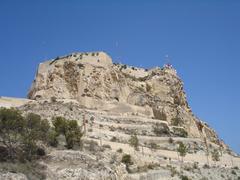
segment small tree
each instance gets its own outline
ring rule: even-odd
[[[220,160],[220,155],[218,150],[217,149],[213,149],[215,150],[211,152],[211,156],[213,161],[215,161],[215,162]]]
[[[133,164],[132,163],[131,156],[128,154],[124,154],[122,157],[122,158],[121,162],[127,165]]]
[[[15,158],[16,152],[17,144],[21,139],[21,133],[23,132],[24,126],[24,120],[22,116],[20,111],[17,110],[12,108],[10,109],[5,108],[1,108],[0,111],[0,142],[6,147],[8,156],[6,159],[11,159]]]
[[[65,136],[66,138],[67,144],[67,148],[71,149],[75,146],[73,145],[79,145],[81,148],[81,140],[82,134],[79,126],[78,125],[76,120],[69,120],[67,124],[67,128]]]
[[[182,142],[179,142],[179,147],[178,145],[177,151],[182,158],[182,163],[183,161],[183,157],[185,157],[187,153],[188,149],[186,145]]]
[[[131,136],[129,140],[129,144],[133,147],[134,147],[135,150],[139,150],[139,141],[136,134],[135,134]]]
[[[23,147],[25,155],[25,157],[29,160],[37,153],[37,149],[38,149],[36,142],[39,140],[46,142],[48,137],[47,137],[50,126],[47,120],[42,120],[40,116],[36,114],[32,113],[30,113],[25,117],[24,128],[22,133],[23,139]]]
[[[58,143],[57,138],[58,134],[57,133],[53,128],[51,128],[48,133],[48,143],[50,146],[57,147]]]
[[[81,138],[83,135],[83,134],[81,131],[81,129],[76,120],[66,120],[65,118],[61,117],[57,117],[53,119],[53,123],[56,134],[56,136],[60,136],[58,135],[62,134],[65,136],[66,140],[66,145],[68,149],[71,149],[75,146],[73,145],[77,145],[81,147],[82,143]]]
[[[130,169],[129,171],[129,165],[132,165],[133,163],[130,155],[128,154],[124,154],[122,157],[122,158],[121,162],[125,164],[126,165],[126,169],[129,173]]]
[[[53,119],[52,122],[53,125],[56,133],[59,135],[61,134],[65,135],[66,131],[67,122],[65,118],[61,117],[57,117]]]

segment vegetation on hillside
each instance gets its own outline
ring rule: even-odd
[[[40,116],[35,114],[31,113],[23,117],[20,111],[12,108],[11,109],[1,108],[0,111],[0,134],[1,152],[2,150],[0,159],[3,161],[10,160],[12,161],[17,159],[21,161],[29,160],[30,161],[38,156],[45,155],[45,151],[40,147],[39,143],[45,143],[47,139],[48,133],[50,126],[47,120],[42,120]]]
[[[139,149],[139,141],[136,134],[135,134],[131,136],[129,140],[129,144],[133,147],[134,147],[134,148],[137,152]]]
[[[55,138],[51,139],[54,141],[52,142],[56,142],[56,137],[60,135],[64,135],[66,140],[66,147],[69,149],[73,149],[75,145],[76,146],[81,147],[82,143],[81,138],[83,134],[82,133],[80,127],[77,122],[76,120],[66,120],[65,118],[61,117],[58,117],[54,118],[52,122],[53,122],[55,137]]]
[[[214,160],[215,162],[220,160],[220,154],[218,150],[216,149],[214,149],[211,153],[212,158],[213,162]]]
[[[188,149],[186,145],[182,142],[179,142],[179,147],[178,145],[177,151],[182,158],[182,163],[183,161],[183,157],[185,157],[188,151]]]
[[[75,120],[67,120],[61,117],[53,118],[53,127],[51,127],[48,121],[42,118],[36,114],[30,113],[24,116],[22,114],[20,111],[13,108],[9,109],[5,108],[0,108],[0,161],[18,161],[20,162],[31,161],[45,155],[45,151],[44,147],[48,145],[57,147],[58,143],[57,137],[61,134],[65,136],[66,142],[66,146],[69,150],[77,146],[81,147],[81,139],[82,135],[80,127]]]

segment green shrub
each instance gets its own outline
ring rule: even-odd
[[[179,145],[177,149],[177,150],[179,154],[182,158],[182,162],[183,161],[183,157],[185,157],[187,153],[188,149],[186,145],[184,143],[180,142],[179,141]]]
[[[25,121],[24,127],[22,135],[23,139],[23,144],[22,148],[24,153],[24,155],[29,161],[36,153],[37,155],[37,150],[38,148],[36,143],[40,140],[40,141],[47,142],[47,137],[50,126],[47,120],[41,120],[41,118],[40,116],[36,114],[31,113],[26,116]]]
[[[237,173],[233,170],[230,172],[234,175],[237,175]]]
[[[194,162],[193,167],[193,169],[198,169],[198,163],[196,162]]]
[[[152,87],[151,85],[147,83],[146,86],[146,91],[149,92],[151,91]]]
[[[75,145],[81,147],[82,143],[81,138],[83,134],[82,135],[81,129],[76,120],[66,120],[65,118],[61,117],[57,117],[53,119],[53,125],[57,136],[59,136],[61,134],[65,136],[66,140],[66,147],[69,149],[73,149]],[[54,133],[53,136],[53,141],[54,139]]]
[[[24,127],[24,120],[21,114],[21,112],[15,109],[11,108],[12,109],[1,108],[0,111],[0,136],[3,144],[6,148],[7,152],[7,159],[11,159],[15,158],[16,154],[14,152],[16,148],[16,144],[21,140],[22,134]]]
[[[149,169],[154,169],[154,165],[152,164],[148,164],[147,167]]]
[[[110,140],[110,141],[115,142],[117,141],[117,139],[114,135]]]
[[[64,134],[64,136],[66,132],[64,131],[66,131],[67,121],[65,118],[61,117],[57,117],[53,119],[52,122],[53,125],[55,129],[55,131],[58,135],[60,134]]]
[[[132,163],[131,156],[128,154],[124,154],[122,157],[122,158],[121,162],[128,166],[129,165],[133,164]]]
[[[134,147],[135,151],[136,150],[140,149],[138,148],[139,144],[139,141],[136,134],[135,134],[131,136],[129,140],[129,144],[133,147]]]
[[[123,69],[127,69],[127,65],[121,65],[120,70],[121,72],[122,70]]]
[[[120,148],[117,150],[118,153],[122,153],[123,152],[122,148]]]
[[[67,148],[72,149],[74,145],[78,145],[81,146],[81,139],[82,135],[80,127],[78,125],[76,120],[68,120],[66,124],[67,124],[66,128],[65,132],[66,131],[65,135],[67,143]]]
[[[209,169],[210,168],[208,164],[204,164],[203,167],[205,169]]]
[[[8,149],[6,147],[2,146],[0,146],[0,162],[7,161],[8,159],[7,160],[8,156]]]
[[[219,161],[220,159],[220,155],[217,149],[213,149],[215,150],[211,153],[212,159],[214,161]]]
[[[38,156],[45,156],[46,154],[45,149],[44,149],[40,147],[38,147],[36,153]]]
[[[171,177],[173,177],[178,174],[180,173],[175,169],[177,168],[170,165],[167,165],[167,169],[168,167],[171,173]]]
[[[42,120],[40,116],[36,114],[32,113],[31,113],[27,115],[25,119],[25,129],[29,131],[25,132],[26,136],[31,136],[31,138],[39,138],[41,140],[46,141],[47,134],[50,128],[50,126],[47,120]]]
[[[189,178],[187,176],[183,175],[180,176],[181,180],[189,180]]]
[[[50,146],[57,147],[58,143],[57,138],[58,134],[57,133],[54,129],[51,129],[48,133],[48,143]]]

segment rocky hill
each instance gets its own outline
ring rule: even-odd
[[[29,100],[21,100],[21,102],[9,98],[6,105],[6,98],[0,98],[0,106],[12,106],[16,107],[25,114],[32,112],[37,114],[51,122],[52,118],[58,116],[76,120],[82,128],[84,143],[82,150],[68,150],[62,146],[55,148],[48,148],[48,156],[39,162],[46,167],[45,174],[47,179],[147,179],[151,180],[162,179],[240,179],[240,159],[224,142],[219,139],[215,131],[193,114],[188,104],[182,81],[178,76],[176,70],[170,65],[166,65],[162,68],[145,69],[113,63],[111,57],[103,52],[87,52],[83,53],[75,53],[44,62],[39,65],[36,75],[28,95]],[[187,154],[183,161],[180,160],[178,150],[180,141],[188,147]],[[23,174],[12,174],[3,170],[0,179],[17,176],[20,180],[28,177]],[[215,149],[222,153],[219,161],[215,162],[211,158],[211,154]],[[127,166],[122,159],[125,154],[130,155],[132,163]],[[138,148],[131,147],[131,137],[137,138]]]
[[[187,102],[185,93],[183,87],[183,83],[177,75],[176,70],[170,66],[166,66],[162,68],[157,67],[149,70],[120,64],[113,64],[111,59],[105,52],[93,52],[89,53],[76,53],[49,61],[40,64],[34,82],[28,95],[29,99],[40,100],[45,100],[53,98],[67,100],[71,99],[77,101],[83,108],[99,110],[122,116],[136,115],[147,118],[165,121],[173,134],[177,136],[183,131],[189,137],[194,137],[199,138],[202,134],[210,140],[215,143],[224,145],[218,138],[215,132],[204,123],[197,119],[193,114]],[[200,132],[198,128],[199,123],[203,126]]]

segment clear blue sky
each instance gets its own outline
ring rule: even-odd
[[[102,50],[108,52],[116,62],[149,68],[155,66],[161,66],[166,62],[165,55],[169,55],[171,62],[177,70],[184,83],[190,105],[197,116],[210,124],[218,133],[235,151],[240,152],[240,104],[240,0],[203,0],[199,1],[191,0],[154,0],[100,0],[21,0],[0,0],[0,7],[0,95],[4,96],[25,97],[32,81],[38,64],[45,60],[77,51],[93,51]]]

